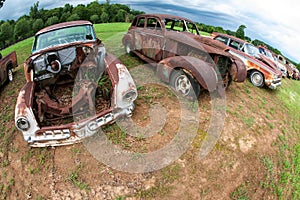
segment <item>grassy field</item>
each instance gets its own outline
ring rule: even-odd
[[[77,198],[73,193],[92,199],[94,193],[101,193],[100,186],[104,190],[114,192],[123,189],[129,191],[112,195],[111,199],[124,199],[128,198],[139,199],[212,199],[265,199],[300,199],[300,81],[284,79],[281,87],[274,91],[263,88],[257,88],[251,85],[248,80],[241,84],[234,83],[227,92],[227,116],[223,131],[223,135],[212,153],[204,160],[199,161],[195,158],[199,149],[199,143],[205,132],[205,128],[210,119],[209,112],[210,99],[205,94],[200,99],[201,116],[199,134],[195,139],[190,150],[177,161],[164,169],[151,173],[138,175],[119,172],[96,162],[85,149],[83,145],[79,144],[55,149],[30,149],[14,126],[14,108],[18,93],[25,81],[21,65],[30,53],[33,38],[29,38],[5,49],[1,52],[5,55],[14,50],[17,52],[19,66],[15,73],[16,77],[13,82],[3,88],[0,92],[0,125],[0,193],[1,199],[24,198],[29,196],[33,199],[53,199],[60,187],[74,193],[60,192],[60,198],[69,196]],[[120,39],[129,27],[130,23],[115,23],[113,24],[96,24],[95,28],[97,35],[103,42],[109,51],[115,54],[130,68],[143,63],[137,57],[126,55]],[[148,87],[139,88],[139,96],[136,112],[145,109],[145,105],[154,105],[158,100],[162,100],[164,94],[160,89]],[[131,139],[118,129],[114,127],[107,129],[112,139],[127,147],[131,145]],[[143,149],[147,142],[137,141],[138,145]],[[255,141],[257,146],[251,146],[251,141]],[[243,146],[251,149],[246,152]],[[141,121],[147,121],[147,115]],[[57,186],[51,190],[52,184]],[[164,131],[159,133],[164,136]],[[132,185],[133,189],[126,185]]]

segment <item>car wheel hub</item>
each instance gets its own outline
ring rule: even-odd
[[[253,76],[253,80],[255,84],[260,85],[262,81],[262,77],[258,74],[254,74]]]
[[[175,87],[176,91],[177,91],[183,94],[184,95],[188,95],[191,89],[191,83],[187,77],[188,76],[182,75],[178,77],[177,78],[175,82]]]
[[[8,77],[9,81],[12,81],[13,79],[13,75],[12,70],[8,70]]]

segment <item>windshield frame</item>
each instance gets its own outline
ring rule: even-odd
[[[35,36],[32,48],[32,53],[43,50],[44,49],[52,47],[64,45],[72,43],[84,42],[88,42],[93,41],[97,39],[96,36],[93,26],[91,25],[83,24],[85,25],[79,25],[64,27],[45,32],[42,33]]]
[[[258,57],[260,54],[259,49],[253,45],[249,43],[248,43],[244,45],[244,49],[245,53],[249,55],[254,57]]]

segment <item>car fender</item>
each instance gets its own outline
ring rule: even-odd
[[[122,39],[122,43],[125,47],[127,41],[130,42],[131,45],[134,45],[132,44],[133,38],[132,39],[133,35],[132,33],[130,34],[126,33]]]
[[[158,63],[157,68],[157,72],[156,72],[159,78],[163,81],[168,83],[170,82],[170,78],[174,69],[183,69],[185,72],[190,74],[195,79],[196,79],[199,84],[204,88],[209,91],[213,91],[216,90],[218,81],[217,74],[215,70],[213,65],[206,62],[197,58],[189,56],[174,56],[176,57],[171,57],[164,59]]]
[[[232,64],[230,68],[230,74],[232,78],[233,81],[238,82],[244,82],[244,81],[247,77],[247,68],[243,61],[237,57],[233,55],[232,54],[233,58],[231,58]]]

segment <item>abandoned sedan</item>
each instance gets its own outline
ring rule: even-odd
[[[239,57],[244,62],[247,67],[247,71],[251,82],[254,86],[261,87],[266,86],[271,89],[275,89],[279,86],[281,86],[282,72],[275,68],[276,67],[271,67],[262,61],[258,48],[252,44],[238,38],[225,34],[213,32],[212,37],[221,43],[228,45],[232,54]]]
[[[126,67],[115,57],[105,51],[105,48],[101,42],[96,36],[92,24],[87,21],[73,21],[50,26],[36,33],[34,43],[32,49],[32,53],[26,61],[24,65],[24,71],[27,82],[20,92],[17,101],[15,112],[15,123],[17,128],[22,131],[24,139],[32,146],[36,147],[65,145],[75,143],[95,133],[102,126],[114,122],[118,117],[130,116],[134,107],[134,101],[137,96],[137,91],[133,80]]]
[[[243,82],[246,77],[246,67],[240,59],[228,53],[228,47],[211,39],[200,36],[199,31],[196,24],[190,20],[185,18],[171,15],[159,14],[142,14],[135,17],[128,31],[124,36],[122,40],[126,53],[132,52],[145,61],[155,66],[158,77],[163,81],[170,84],[180,94],[187,97],[198,97],[200,91],[200,87],[210,91],[218,90],[219,94],[224,95],[224,88],[228,87],[231,81]]]

